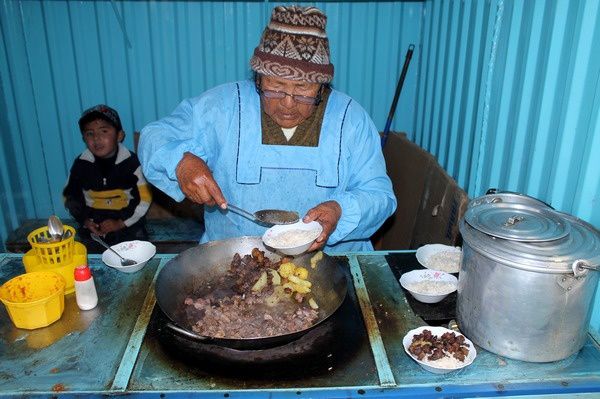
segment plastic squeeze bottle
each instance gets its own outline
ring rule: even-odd
[[[86,264],[75,268],[74,273],[74,281],[76,300],[78,307],[82,310],[89,310],[96,307],[98,299],[94,281],[90,269]]]

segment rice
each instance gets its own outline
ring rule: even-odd
[[[453,369],[461,367],[465,363],[455,358],[450,354],[445,351],[443,352],[447,355],[445,357],[435,360],[428,360],[424,359],[420,361],[432,367],[448,369]]]
[[[406,288],[411,291],[415,292],[419,294],[434,295],[439,295],[451,293],[455,290],[455,286],[452,282],[429,280],[422,280],[424,281],[413,282],[406,284]]]
[[[271,236],[268,245],[277,248],[286,248],[293,247],[305,244],[317,238],[319,232],[315,230],[294,229],[288,230],[276,235]]]
[[[461,259],[462,251],[441,251],[431,255],[427,259],[428,268],[449,273],[455,273],[459,272],[460,268]]]

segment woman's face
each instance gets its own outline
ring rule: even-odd
[[[312,97],[316,97],[320,88],[320,84],[296,81],[270,76],[263,76],[261,79],[261,89],[287,93],[288,95],[281,99],[268,98],[263,95],[261,99],[264,111],[268,115],[282,128],[292,128],[299,125],[314,113],[316,106],[312,104],[306,104],[295,101],[291,95],[298,95]]]
[[[124,138],[124,131],[117,131],[115,127],[103,119],[97,119],[85,124],[83,131],[83,139],[85,142],[87,147],[96,158],[109,158],[115,155],[118,149],[118,143]]]

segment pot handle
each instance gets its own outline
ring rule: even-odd
[[[509,194],[514,194],[529,197],[526,195],[521,193],[510,191],[503,190],[496,188],[488,188],[488,189],[485,194],[487,195],[500,194],[504,193]],[[551,209],[555,210],[554,209],[551,205],[545,202],[533,197],[530,197],[542,203]],[[491,201],[494,202],[496,201]]]
[[[168,322],[164,325],[168,328],[184,336],[193,340],[200,341],[204,341],[208,339],[209,338],[204,337],[191,333],[190,332],[175,325],[169,322]]]
[[[585,260],[580,259],[573,261],[572,268],[573,272],[576,277],[578,277],[583,276],[587,274],[588,270],[600,271],[600,268],[597,266],[593,266],[588,264]]]

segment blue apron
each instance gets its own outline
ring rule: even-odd
[[[210,167],[228,202],[252,212],[262,209],[281,209],[297,211],[302,218],[310,208],[330,199],[332,194],[341,188],[342,178],[340,171],[342,161],[340,151],[344,109],[351,100],[347,97],[335,92],[330,95],[323,122],[318,147],[262,145],[260,99],[252,85],[238,85],[239,93],[239,106],[233,117],[235,134],[230,134],[220,143],[222,150],[219,156]],[[257,224],[231,211],[223,211],[216,207],[207,207],[205,213],[206,233],[201,237],[201,242],[209,241],[244,235],[262,235],[267,228]]]
[[[179,187],[175,173],[176,167],[186,151],[205,159],[227,201],[251,212],[262,209],[284,209],[296,211],[302,216],[310,209],[325,201],[336,200],[342,208],[342,216],[328,242],[331,251],[356,251],[373,249],[368,239],[394,210],[396,205],[391,182],[385,173],[385,164],[376,128],[366,112],[346,95],[333,90],[328,99],[317,147],[274,145],[262,145],[260,99],[251,80],[219,86],[193,99],[184,100],[172,114],[143,128],[139,150],[146,178],[177,201],[185,197]],[[266,228],[232,212],[224,211],[217,207],[205,207],[206,231],[199,241],[204,242],[247,235],[261,236]]]

